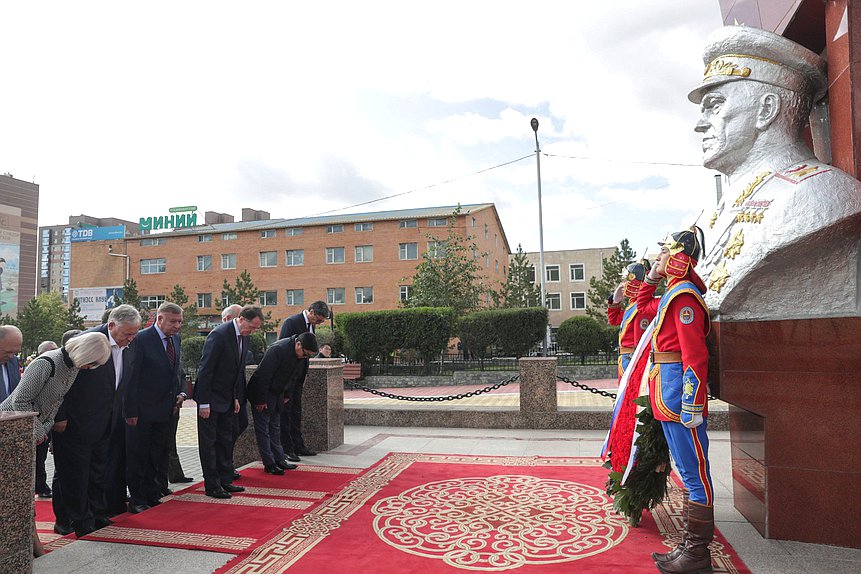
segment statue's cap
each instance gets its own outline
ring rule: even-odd
[[[798,93],[811,93],[814,103],[823,96],[827,88],[827,78],[824,60],[812,51],[782,36],[757,28],[742,26],[725,26],[709,35],[703,54],[705,69],[702,82],[687,95],[690,101],[699,104],[711,87],[733,81],[750,80],[782,87]]]

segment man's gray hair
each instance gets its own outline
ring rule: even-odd
[[[57,344],[53,341],[47,340],[39,344],[37,348],[37,354],[40,355],[47,351],[54,350],[58,348]]]
[[[7,336],[12,334],[16,334],[23,339],[23,335],[19,328],[13,325],[2,325],[0,328],[0,340],[2,340]]]
[[[225,322],[228,320],[238,317],[243,307],[237,304],[233,304],[225,308],[221,313],[222,321]]]
[[[178,305],[172,302],[164,302],[159,306],[157,311],[157,315],[168,314],[183,314],[183,309]]]
[[[141,320],[140,312],[132,306],[125,303],[114,308],[111,312],[107,320],[116,324],[136,323],[140,326]]]

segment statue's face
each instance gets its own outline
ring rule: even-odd
[[[757,136],[756,118],[759,105],[758,99],[750,90],[749,82],[737,81],[720,84],[704,95],[701,104],[701,116],[695,127],[695,131],[702,134],[703,165],[710,169],[714,169],[726,174],[731,173],[735,167],[741,165],[753,147]]]

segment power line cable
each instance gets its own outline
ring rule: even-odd
[[[607,158],[597,158],[582,156],[572,156],[556,154],[551,154],[544,152],[542,152],[544,156],[589,161],[602,161],[616,163],[624,163],[646,165],[663,165],[672,166],[695,167],[703,167],[702,164],[679,163],[675,162],[655,162],[619,159]]]

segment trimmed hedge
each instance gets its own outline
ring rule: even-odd
[[[462,317],[458,324],[458,335],[466,349],[481,359],[491,356],[493,347],[503,356],[521,357],[544,339],[548,320],[548,310],[542,306],[531,308],[514,308],[477,311]]]
[[[454,318],[452,308],[408,308],[391,310],[343,313],[336,315],[337,332],[343,333],[345,345],[349,356],[356,361],[366,363],[383,360],[396,350],[403,349],[415,349],[422,354],[426,362],[444,351],[453,332]]]
[[[195,374],[199,365],[205,340],[205,336],[195,336],[181,339],[181,366],[190,373]]]
[[[557,332],[557,341],[562,349],[573,354],[583,357],[594,354],[606,347],[608,340],[608,330],[605,325],[588,316],[576,316],[565,320],[560,325]]]

